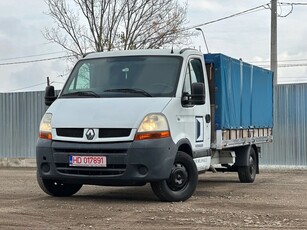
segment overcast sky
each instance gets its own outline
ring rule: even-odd
[[[60,89],[69,72],[68,64],[65,59],[19,64],[9,64],[17,62],[26,62],[57,57],[66,55],[65,51],[59,46],[48,42],[42,35],[44,28],[52,25],[52,19],[43,12],[48,11],[43,0],[11,0],[9,1],[0,1],[0,92],[11,92],[41,90],[45,88],[46,77],[50,77],[56,88]],[[222,53],[237,58],[241,58],[245,61],[260,65],[269,66],[270,54],[270,10],[263,7],[256,11],[224,20],[201,27],[205,33],[210,52]],[[288,4],[278,8],[278,12],[281,16],[290,15],[278,18],[278,57],[279,61],[278,78],[278,83],[294,83],[307,82],[307,60],[307,28],[306,24],[307,18],[307,5],[294,5],[292,11]],[[188,27],[204,23],[250,9],[271,2],[267,0],[247,1],[239,0],[189,0],[188,7]],[[202,36],[192,38],[191,46],[206,52]],[[279,2],[296,3],[303,3],[307,4],[307,0],[285,0]]]

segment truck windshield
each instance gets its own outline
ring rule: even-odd
[[[76,65],[62,91],[61,97],[169,97],[175,95],[181,67],[182,60],[180,57],[160,56],[129,56],[125,57],[118,57],[104,58],[86,59],[79,61]]]

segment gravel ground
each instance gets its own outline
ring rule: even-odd
[[[262,170],[261,174],[257,175],[256,181],[252,184],[239,183],[237,173],[214,173],[209,172],[200,176],[198,187],[194,195],[187,202],[170,203],[160,202],[153,194],[149,185],[142,187],[112,187],[84,186],[76,195],[66,198],[57,198],[48,196],[41,191],[36,182],[35,169],[0,168],[0,229],[241,229],[307,229],[307,170]]]

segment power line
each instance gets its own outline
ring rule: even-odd
[[[278,60],[278,62],[296,62],[303,61],[307,61],[306,57],[305,59],[292,59],[282,60]],[[266,61],[249,61],[247,62],[254,63],[267,63],[271,62],[268,60]]]
[[[0,63],[0,66],[12,65],[23,64],[38,62],[48,61],[53,60],[67,58],[74,56],[72,55],[65,55],[67,56],[62,56],[51,58],[39,59],[26,61],[14,62]]]
[[[290,59],[286,60],[279,60],[278,63],[279,63],[278,66],[279,68],[296,67],[302,67],[307,66],[307,62],[306,64],[307,59]],[[265,63],[270,63],[270,61],[250,61],[247,63],[251,63],[256,64],[261,67],[267,68],[271,66]],[[284,62],[305,62],[303,63],[282,63]],[[257,64],[259,63],[263,63],[265,64]]]
[[[278,68],[282,68],[297,67],[306,67],[307,65],[307,63],[302,63],[298,64],[278,64]],[[268,68],[271,66],[269,65],[258,65],[259,67]]]
[[[307,6],[307,3],[294,3],[282,2],[278,2],[278,6],[280,7],[281,13],[277,16],[280,17],[285,17],[289,16],[292,12],[293,14],[294,6]],[[282,15],[282,6],[284,6],[287,5],[291,7],[291,10],[290,8],[289,12],[284,15]]]
[[[36,87],[34,86],[39,86],[47,83],[45,82],[41,83],[40,83],[28,86],[21,88],[11,90],[8,92],[12,92],[26,89]]]
[[[34,84],[24,87],[11,90],[7,91],[9,92],[13,92],[17,91],[31,88],[42,85],[46,84],[46,82],[41,82],[43,83]],[[52,81],[51,80],[50,84],[56,83],[57,84],[63,84],[66,82]]]
[[[44,56],[49,55],[63,53],[66,51],[59,51],[57,52],[53,52],[40,54],[34,55],[23,56],[8,58],[4,58],[0,59],[0,61],[5,61],[9,60],[20,59],[32,57]]]
[[[307,6],[307,3],[298,2],[296,3],[282,2],[278,2],[279,4],[283,5],[287,5],[302,6]]]
[[[307,63],[302,63],[298,64],[281,64],[277,66],[280,68],[295,67],[303,67],[307,66]]]
[[[189,27],[188,27],[184,30],[188,30],[203,26],[218,22],[224,20],[234,17],[243,15],[249,13],[255,12],[260,10],[269,9],[270,2],[266,4],[262,5],[245,10],[231,15],[227,16],[214,20],[203,23]],[[262,8],[264,9],[261,9]]]
[[[34,84],[24,87],[16,89],[10,90],[8,90],[8,92],[12,92],[21,90],[35,87],[41,85],[46,84],[46,82],[41,82],[43,83]],[[65,81],[61,81],[53,80],[55,81],[51,81],[50,84],[54,83],[63,85],[63,83],[64,85],[66,81],[64,80]],[[61,77],[62,77],[66,76],[70,74],[70,72],[66,72],[68,73],[64,73],[56,76],[56,78]]]

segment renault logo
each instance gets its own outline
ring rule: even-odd
[[[88,140],[93,140],[93,139],[95,135],[95,133],[93,129],[88,129],[87,133],[86,131],[86,136]]]

